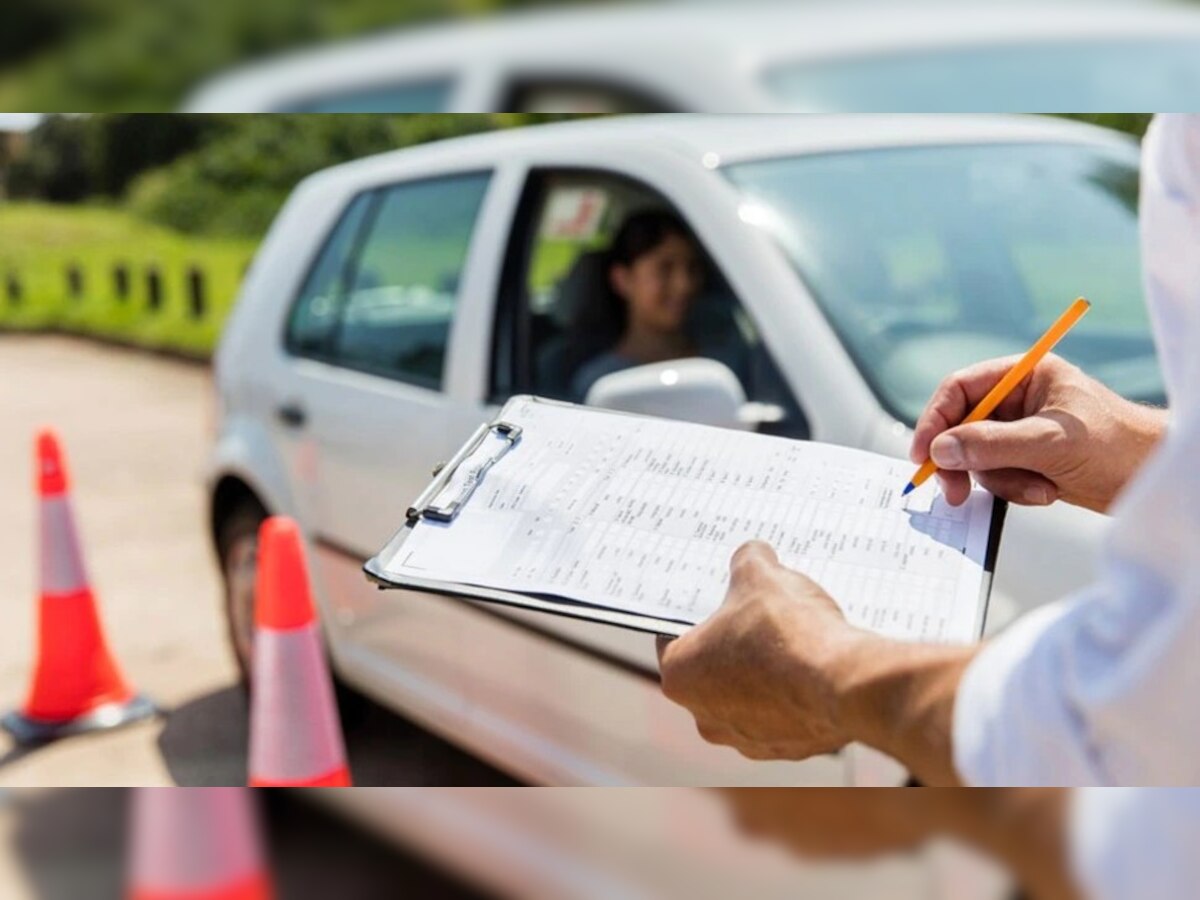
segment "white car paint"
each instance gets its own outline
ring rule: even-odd
[[[498,18],[418,27],[289,54],[212,77],[184,103],[185,112],[283,111],[362,92],[445,80],[451,85],[442,112],[507,111],[513,86],[526,81],[578,83],[627,91],[663,111],[732,112],[788,111],[790,105],[771,90],[765,79],[774,68],[802,64],[876,59],[889,54],[1064,43],[1200,38],[1200,13],[1171,3],[1057,2],[990,4],[928,1],[899,7],[885,3],[668,3],[618,4],[509,14]],[[1036,94],[1018,108],[1022,111],[1043,109]]]
[[[219,423],[209,482],[236,476],[257,494],[271,512],[297,516],[315,554],[318,595],[336,667],[343,678],[404,714],[523,779],[546,784],[834,784],[857,778],[848,754],[799,763],[753,762],[699,740],[690,716],[664,699],[658,689],[653,641],[649,636],[527,612],[370,587],[358,567],[392,535],[435,464],[447,457],[495,407],[486,402],[494,306],[512,219],[527,172],[534,166],[591,167],[627,175],[655,187],[686,217],[754,319],[811,422],[813,438],[898,455],[906,454],[909,431],[885,413],[781,249],[763,230],[742,220],[740,194],[713,165],[754,158],[903,145],[1073,143],[1129,148],[1126,138],[1076,123],[1020,117],[695,117],[609,119],[498,132],[402,150],[332,168],[302,182],[272,226],[248,275],[216,356]],[[350,199],[361,190],[434,175],[493,169],[463,270],[441,392],[288,355],[282,343],[286,315],[313,258]],[[1005,532],[989,618],[993,631],[1022,610],[1047,602],[1089,578],[1102,517],[1061,505],[1046,510],[1013,511]],[[290,401],[304,404],[310,424],[298,432],[279,426],[275,411]]]
[[[688,897],[700,900],[747,896],[762,900],[793,898],[924,900],[994,900],[1011,895],[1013,885],[997,866],[948,843],[938,843],[914,853],[828,862],[791,859],[781,848],[743,837],[715,793],[649,788],[604,791],[558,788],[530,792],[493,788],[364,788],[353,791],[323,791],[312,795],[459,874],[464,880],[498,896],[563,900],[623,900]]]

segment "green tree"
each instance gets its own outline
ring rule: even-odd
[[[296,184],[308,175],[338,163],[443,138],[552,119],[560,117],[507,114],[471,115],[368,115],[272,114],[236,117],[232,128],[219,132],[203,146],[168,165],[140,176],[130,187],[130,206],[145,218],[185,232],[238,235],[260,235]]]

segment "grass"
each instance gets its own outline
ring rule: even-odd
[[[0,330],[35,330],[53,328],[96,335],[144,346],[206,358],[211,352],[236,295],[240,279],[256,248],[257,240],[193,237],[155,226],[121,210],[97,206],[64,206],[42,203],[0,202]],[[198,317],[191,309],[187,278],[192,267],[202,272],[204,305]],[[159,272],[161,305],[152,309],[148,273],[153,269]],[[128,295],[120,297],[113,269],[124,265],[129,273]],[[68,267],[78,268],[83,288],[73,297],[68,284]],[[20,298],[10,296],[10,278],[20,285]]]

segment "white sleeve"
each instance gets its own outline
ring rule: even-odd
[[[1094,788],[1074,792],[1070,817],[1070,862],[1078,885],[1089,900],[1188,900],[1197,896],[1200,869],[1200,789]]]
[[[987,646],[968,668],[956,697],[953,728],[954,763],[964,782],[974,785],[1200,785],[1200,678],[1200,603],[1197,594],[1184,598],[1132,567],[1111,576],[1115,584],[1095,588],[1028,616]]]
[[[955,764],[964,780],[975,785],[1200,785],[1200,601],[1200,355],[1193,349],[1200,346],[1200,117],[1156,121],[1147,145],[1142,205],[1148,301],[1155,319],[1172,408],[1167,436],[1119,500],[1103,550],[1100,580],[1078,595],[1030,615],[984,648],[966,671],[955,704],[953,731]]]

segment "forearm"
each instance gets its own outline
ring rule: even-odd
[[[1056,788],[1001,788],[962,790],[941,792],[946,830],[955,837],[993,857],[1007,867],[1035,900],[1075,900],[1079,895],[1071,872],[1068,830],[1070,791]]]
[[[1120,490],[1124,489],[1137,474],[1165,435],[1170,417],[1168,410],[1118,398],[1122,408],[1122,415],[1120,458],[1126,461]]]
[[[875,637],[864,632],[851,642],[833,674],[840,718],[847,736],[884,752],[903,763],[923,784],[953,786],[961,782],[953,764],[952,735],[954,703],[959,681],[978,648],[904,643]]]

